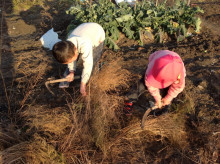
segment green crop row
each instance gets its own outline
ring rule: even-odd
[[[106,33],[106,44],[111,48],[116,49],[120,49],[115,42],[119,37],[120,32],[124,33],[129,39],[133,39],[138,40],[141,44],[143,43],[141,37],[143,33],[147,36],[152,35],[154,39],[159,42],[163,42],[166,35],[179,41],[186,37],[187,37],[189,29],[194,32],[199,32],[201,22],[200,18],[195,15],[198,13],[203,12],[199,7],[195,7],[191,8],[185,2],[181,2],[177,0],[174,6],[167,6],[165,0],[162,4],[155,5],[155,3],[150,1],[146,1],[138,2],[135,6],[131,6],[127,3],[121,3],[118,5],[106,0],[99,0],[98,2],[90,4],[85,2],[71,7],[66,13],[75,17],[70,24],[67,29],[68,32],[72,31],[75,27],[82,23],[87,22],[95,22],[100,24],[104,29]]]

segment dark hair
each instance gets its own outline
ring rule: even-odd
[[[58,42],[53,46],[52,53],[54,57],[57,61],[61,63],[65,63],[70,59],[74,57],[76,48],[74,44],[72,42],[68,41],[62,41]]]

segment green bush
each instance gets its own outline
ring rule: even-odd
[[[175,5],[171,7],[166,6],[166,1],[156,6],[155,3],[148,1],[138,2],[135,6],[131,6],[127,3],[121,3],[117,6],[109,1],[103,0],[99,0],[98,3],[91,4],[86,2],[72,6],[69,10],[65,11],[70,15],[73,15],[75,18],[68,27],[67,30],[69,32],[73,30],[77,26],[82,23],[87,22],[95,22],[100,24],[104,29],[106,33],[106,43],[110,48],[117,49],[119,48],[115,42],[119,37],[119,32],[124,33],[129,39],[133,39],[138,40],[142,43],[141,38],[141,32],[146,31],[149,29],[153,29],[154,38],[156,41],[163,42],[164,40],[164,35],[166,34],[173,37],[178,41],[187,36],[187,32],[190,28],[199,33],[201,21],[200,18],[196,17],[196,13],[203,12],[200,8],[196,7],[191,8],[184,2],[176,1]]]

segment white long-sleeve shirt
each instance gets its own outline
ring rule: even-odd
[[[99,44],[104,42],[105,38],[105,33],[103,29],[99,24],[95,23],[84,23],[80,25],[75,29],[71,32],[67,39],[67,40],[72,42],[76,47],[78,51],[78,53],[81,53],[82,55],[83,67],[84,67],[82,73],[82,79],[81,81],[85,84],[87,83],[91,75],[91,74],[93,67],[93,47],[95,47],[99,46]],[[74,70],[75,72],[76,68],[76,61],[71,63],[70,64],[69,62],[68,67],[70,71]]]

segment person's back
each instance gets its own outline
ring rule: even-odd
[[[99,45],[100,43],[104,42],[105,38],[105,33],[103,29],[99,24],[90,22],[91,23],[84,23],[80,25],[72,31],[68,37],[68,39],[72,38],[73,37],[80,37],[88,39],[92,42],[92,46],[95,47]]]

